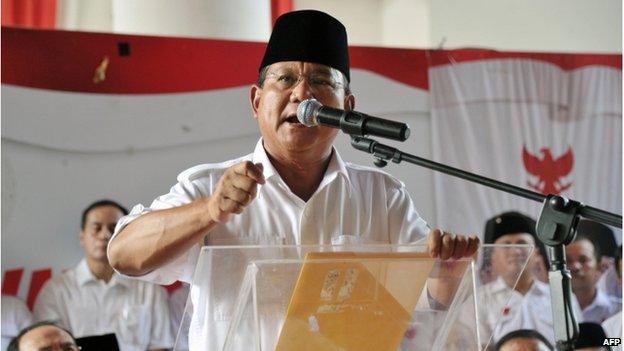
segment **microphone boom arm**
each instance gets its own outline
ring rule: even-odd
[[[389,159],[396,164],[404,161],[499,190],[521,197],[543,203],[542,210],[537,225],[538,239],[548,247],[548,258],[550,262],[549,279],[557,350],[563,351],[574,350],[574,342],[578,335],[579,329],[572,305],[571,276],[566,266],[565,246],[571,242],[576,234],[576,227],[580,217],[622,228],[622,216],[589,206],[573,200],[557,195],[544,195],[522,188],[419,157],[405,153],[395,148],[379,143],[372,139],[351,135],[351,145],[356,149],[372,154],[375,159],[374,164],[379,167],[384,167]]]

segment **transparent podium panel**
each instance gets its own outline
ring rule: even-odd
[[[479,268],[483,262],[499,261],[491,256],[507,258],[511,256],[520,267],[503,303],[510,297],[518,277],[527,264],[532,246],[482,246],[477,259],[445,260],[430,258],[424,245],[351,245],[347,246],[216,246],[202,248],[180,332],[188,334],[188,348],[179,341],[174,350],[393,350],[484,350],[492,340],[498,319],[492,317],[495,306],[489,306],[487,283],[481,281]]]

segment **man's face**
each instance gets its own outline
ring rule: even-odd
[[[521,273],[525,263],[529,257],[530,248],[494,248],[492,255],[492,267],[495,273],[503,277],[516,277]],[[532,235],[525,233],[512,233],[501,236],[493,244],[506,245],[536,245]],[[532,255],[530,260],[527,264],[526,271],[532,273],[538,258],[536,255]]]
[[[251,100],[254,116],[258,122],[265,148],[273,155],[288,154],[307,152],[325,152],[329,150],[337,134],[337,129],[319,126],[310,128],[298,123],[296,115],[298,105],[305,99],[314,98],[324,105],[331,107],[349,110],[353,108],[354,100],[352,95],[345,96],[343,80],[340,72],[325,65],[302,62],[289,61],[274,63],[268,67],[263,87],[253,86],[251,90]]]
[[[501,346],[500,351],[548,351],[551,349],[541,341],[537,339],[531,338],[515,338],[506,342]]]
[[[588,240],[582,239],[569,244],[566,248],[566,257],[568,266],[572,276],[572,286],[573,290],[580,289],[587,289],[595,286],[599,279],[601,273],[596,258],[593,244]]]
[[[95,208],[88,212],[84,227],[80,234],[80,243],[84,250],[87,257],[99,262],[107,262],[106,250],[108,242],[113,232],[117,222],[124,214],[116,206],[102,206]]]
[[[78,349],[71,336],[65,331],[55,326],[44,326],[38,327],[25,333],[21,338],[18,346],[20,351],[69,351],[67,350],[77,351]]]

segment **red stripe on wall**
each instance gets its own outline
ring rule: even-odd
[[[29,289],[26,302],[28,307],[32,310],[34,305],[35,300],[39,292],[46,281],[51,278],[52,273],[51,269],[46,269],[42,270],[34,271],[32,275]]]
[[[358,68],[368,70],[385,76],[392,79],[411,86],[422,89],[428,89],[428,77],[427,50],[362,47],[350,47],[349,54],[352,68]]]
[[[588,66],[606,66],[622,70],[622,55],[616,54],[587,54],[543,53],[511,52],[504,52],[491,50],[473,49],[461,49],[457,50],[432,50],[430,56],[430,66],[436,66],[481,60],[500,59],[523,59],[534,60],[551,63],[559,67],[564,70],[571,70]]]
[[[31,30],[2,27],[2,83],[34,88],[95,93],[138,94],[175,93],[221,89],[252,84],[257,79],[258,69],[266,44],[262,43],[199,39],[141,36],[63,31]],[[351,67],[369,70],[415,87],[427,89],[426,50],[414,50],[362,47],[350,47]],[[119,45],[126,45],[129,55],[122,57]],[[98,70],[103,74],[99,83],[93,82]]]
[[[194,92],[250,85],[256,80],[259,66],[266,43],[200,39],[142,36],[98,33],[21,29],[2,27],[2,83],[20,86],[65,91],[123,94],[148,94]],[[421,89],[428,89],[428,68],[433,66],[478,60],[513,58],[525,58],[553,63],[565,69],[573,69],[591,65],[599,65],[621,69],[621,55],[521,53],[471,49],[446,51],[365,47],[349,47],[351,67],[371,71],[402,83]]]
[[[261,43],[157,37],[62,31],[29,30],[2,27],[2,83],[45,89],[99,93],[136,94],[171,93],[220,89],[251,84],[257,79],[258,66],[266,44]],[[99,69],[102,74],[99,82],[94,81]],[[124,46],[130,55],[123,56]]]
[[[5,271],[3,278],[2,285],[2,291],[1,289],[2,294],[15,296],[18,292],[21,281],[23,275],[24,269],[20,267],[20,269],[9,270]]]

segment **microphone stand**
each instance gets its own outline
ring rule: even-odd
[[[548,257],[550,262],[549,277],[553,315],[553,320],[557,350],[562,351],[574,350],[574,341],[578,336],[579,330],[577,322],[572,306],[571,276],[566,264],[565,245],[569,244],[575,238],[578,221],[582,217],[606,224],[621,227],[622,223],[622,216],[589,206],[573,200],[557,195],[544,195],[522,188],[498,181],[409,154],[371,139],[358,136],[351,135],[351,145],[356,149],[372,154],[374,158],[374,164],[380,168],[386,166],[388,159],[397,164],[404,161],[506,192],[518,196],[542,203],[542,210],[537,223],[538,239],[548,247]]]

